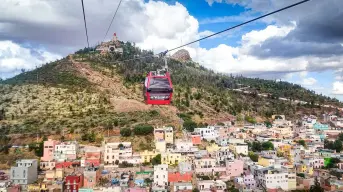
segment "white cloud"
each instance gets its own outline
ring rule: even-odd
[[[314,78],[310,77],[308,78],[304,78],[301,83],[303,85],[307,86],[311,86],[317,83],[317,80]]]
[[[19,45],[10,41],[0,41],[0,76],[4,77],[11,73],[15,73],[22,69],[28,70],[32,69],[41,64],[59,59],[62,56],[39,49],[31,49],[22,47]]]
[[[85,39],[81,5],[79,1],[69,1],[67,7],[64,1],[50,1],[32,0],[28,1],[12,0],[6,0],[0,4],[0,8],[7,8],[0,15],[0,38],[12,39],[22,43],[28,41],[48,47],[49,52],[43,52],[46,54],[54,52],[63,55],[70,53],[72,49],[78,49],[85,46]],[[199,23],[180,2],[170,5],[160,1],[124,0],[121,6],[111,28],[110,33],[116,32],[120,40],[134,42],[143,49],[151,49],[157,52],[163,51],[197,39],[215,33],[209,30],[199,32]],[[210,68],[220,72],[246,74],[271,74],[280,76],[288,74],[310,70],[313,65],[317,69],[328,67],[336,67],[343,63],[343,57],[337,56],[322,58],[308,55],[285,59],[281,58],[270,58],[262,59],[252,55],[248,52],[264,42],[276,37],[284,37],[298,27],[295,23],[291,24],[285,25],[269,25],[264,29],[251,31],[242,36],[241,45],[236,47],[223,44],[207,49],[201,47],[196,43],[186,48],[194,60]],[[107,0],[100,1],[85,1],[85,6],[90,43],[94,44],[102,39],[117,5],[119,1]],[[23,65],[33,66],[38,62],[33,59],[25,59],[26,63],[22,63],[18,68]],[[209,3],[222,2],[222,0],[208,0]],[[6,70],[11,65],[9,61],[6,61]],[[241,2],[241,0],[228,0],[232,2]],[[43,56],[48,58],[53,56]],[[18,65],[19,61],[14,61]]]
[[[282,37],[286,36],[289,32],[295,29],[296,25],[295,24],[292,26],[287,26],[279,27],[274,25],[270,25],[265,28],[265,29],[257,31],[258,30],[254,30],[242,36],[242,43],[244,46],[259,45],[260,43],[265,41],[270,38],[275,37]]]
[[[343,82],[337,81],[333,83],[333,87],[332,94],[339,95],[343,95]]]

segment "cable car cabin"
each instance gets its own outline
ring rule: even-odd
[[[173,90],[169,72],[165,72],[164,74],[160,74],[159,70],[158,72],[152,71],[154,72],[149,72],[145,80],[144,87],[144,97],[146,104],[159,105],[169,105],[171,101],[172,97]]]

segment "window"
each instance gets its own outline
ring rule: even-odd
[[[26,176],[26,170],[23,170],[23,178],[27,177]]]

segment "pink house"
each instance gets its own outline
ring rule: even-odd
[[[240,176],[243,172],[243,166],[244,162],[241,160],[227,160],[226,163],[226,172],[227,176],[233,177]]]
[[[229,136],[229,129],[226,127],[221,127],[220,129],[219,127],[218,133],[220,137],[225,137]]]
[[[124,190],[126,192],[145,192],[149,191],[145,188],[129,188]]]
[[[100,172],[98,168],[99,167],[91,167],[84,170],[84,187],[88,188],[92,188],[95,187],[100,178]]]
[[[48,139],[47,141],[44,141],[44,146],[43,157],[41,157],[41,161],[52,161],[54,158],[54,153],[55,145],[59,144],[59,141],[55,141],[55,140]]]
[[[85,156],[81,161],[81,165],[82,167],[89,166],[98,166],[100,165],[101,157],[101,152],[87,152],[86,151]]]
[[[154,132],[154,136],[155,140],[164,140],[164,130],[162,129],[155,129]]]

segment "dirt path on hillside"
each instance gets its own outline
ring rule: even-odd
[[[115,111],[122,112],[142,111],[146,111],[154,109],[158,110],[161,115],[168,118],[176,121],[177,119],[176,112],[177,114],[177,108],[173,106],[155,106],[147,105],[144,103],[142,98],[138,96],[135,92],[123,86],[123,82],[120,77],[114,75],[113,77],[109,77],[96,70],[92,69],[90,65],[84,62],[79,62],[74,60],[72,55],[70,55],[70,59],[74,66],[77,71],[84,77],[88,79],[92,83],[97,86],[95,87],[102,92],[106,93],[107,92],[111,94],[109,100]]]

